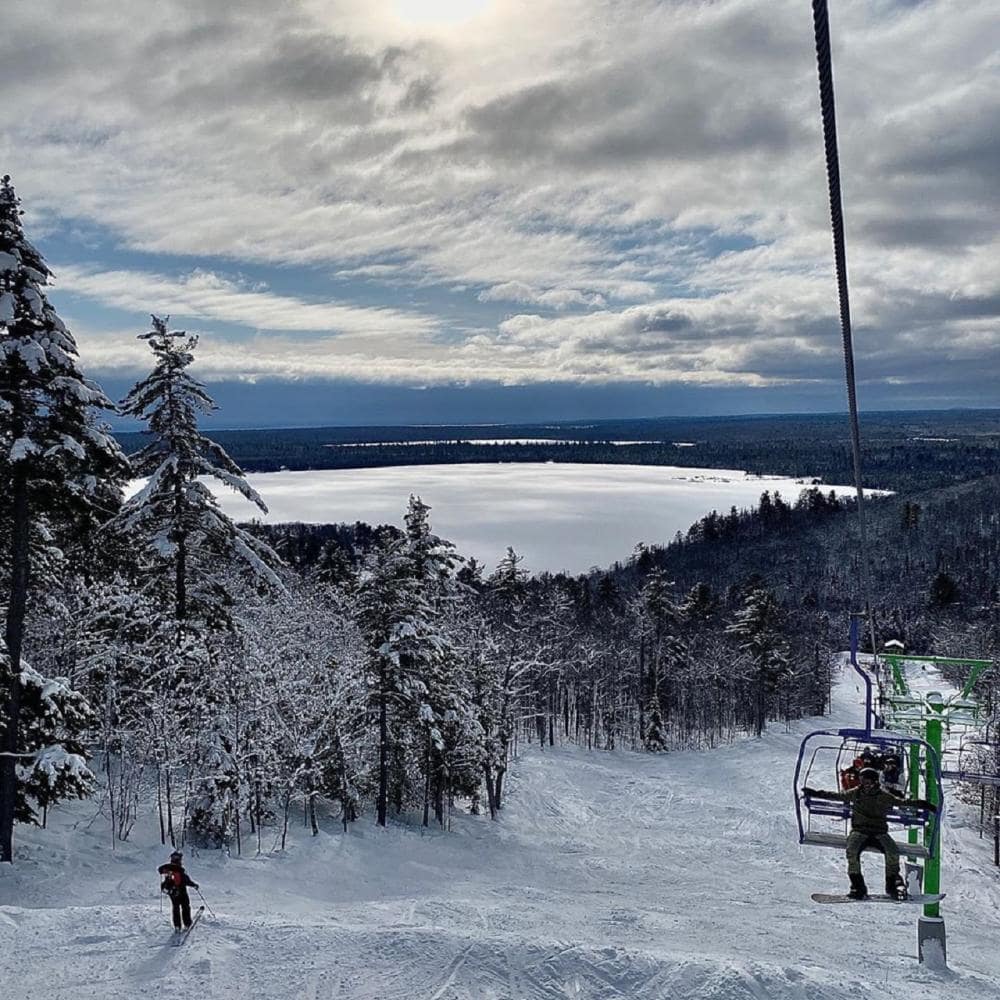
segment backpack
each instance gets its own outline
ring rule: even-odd
[[[164,874],[164,878],[160,888],[172,896],[182,890],[184,884],[184,880],[182,870],[178,869],[171,869]]]

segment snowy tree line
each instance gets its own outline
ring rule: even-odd
[[[480,425],[347,427],[218,430],[216,438],[245,470],[255,472],[302,469],[539,461],[607,464],[696,465],[701,468],[738,469],[767,476],[778,470],[792,478],[817,478],[826,483],[851,483],[854,470],[843,416],[836,414],[798,414],[777,416],[673,417],[513,425],[487,429]],[[930,489],[1000,473],[1000,423],[995,410],[936,410],[922,412],[865,412],[862,444],[865,485],[900,492]],[[121,434],[129,451],[135,447],[132,434]]]

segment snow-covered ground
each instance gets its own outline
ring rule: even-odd
[[[809,720],[716,750],[656,755],[529,747],[515,765],[502,821],[458,814],[451,834],[397,826],[382,831],[362,820],[345,837],[331,819],[314,840],[299,827],[287,852],[239,859],[206,854],[187,859],[217,917],[205,917],[182,950],[169,947],[168,916],[160,913],[155,868],[166,857],[148,828],[112,853],[90,802],[64,808],[49,831],[18,829],[20,863],[0,872],[0,995],[21,1000],[131,999],[149,995],[160,1000],[338,998],[525,998],[701,998],[705,1000],[847,1000],[859,997],[895,1000],[994,1000],[1000,993],[1000,887],[987,844],[963,826],[955,804],[946,820],[942,873],[950,971],[935,972],[915,961],[917,905],[819,906],[808,900],[811,891],[847,889],[839,852],[798,846],[791,797],[792,773],[801,735],[819,726],[858,724],[862,715],[853,678],[847,674],[838,687],[833,719]],[[879,884],[881,860],[865,856],[870,882]]]
[[[271,509],[267,521],[392,523],[401,526],[409,494],[417,494],[432,507],[431,519],[434,532],[455,543],[459,551],[492,569],[511,545],[525,558],[524,569],[581,572],[627,559],[638,543],[665,544],[713,509],[727,514],[732,506],[745,509],[757,504],[763,491],[779,492],[787,502],[794,502],[808,482],[789,478],[752,476],[738,470],[561,463],[510,463],[396,467],[251,474],[246,477]],[[219,482],[208,480],[227,514],[239,520],[260,517],[260,511]],[[823,487],[840,495],[853,493],[850,487]]]

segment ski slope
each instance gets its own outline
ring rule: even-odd
[[[801,736],[812,729],[859,723],[862,711],[852,677],[846,674],[837,687],[833,718],[813,719],[717,750],[654,755],[529,747],[514,766],[502,821],[456,814],[451,834],[397,826],[384,831],[363,820],[344,837],[332,820],[317,839],[296,827],[287,852],[239,858],[188,854],[185,861],[216,914],[203,918],[183,948],[170,947],[169,915],[159,911],[157,864],[167,858],[150,826],[110,852],[105,820],[93,820],[93,803],[66,806],[48,831],[19,829],[20,863],[0,873],[0,995],[19,1000],[75,1000],[125,998],[252,1000],[515,998],[699,998],[703,1000],[846,1000],[855,998],[993,1000],[1000,994],[1000,878],[991,863],[991,845],[965,827],[954,799],[945,822],[942,875],[950,970],[936,972],[915,961],[918,905],[815,905],[810,892],[847,889],[841,853],[798,846],[791,800],[792,773]],[[881,859],[864,856],[870,886],[881,884]]]

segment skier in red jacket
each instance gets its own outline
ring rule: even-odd
[[[199,885],[190,878],[182,864],[182,851],[176,850],[171,853],[169,862],[158,867],[158,873],[162,876],[161,891],[169,895],[172,905],[172,920],[175,931],[179,931],[183,928],[190,928],[192,923],[190,898],[187,890],[189,886],[199,890]]]

